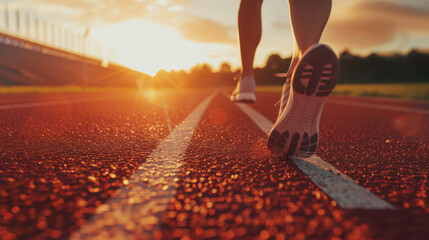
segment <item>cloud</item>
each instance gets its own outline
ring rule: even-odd
[[[150,21],[174,27],[179,30],[182,37],[190,41],[197,42],[229,44],[236,44],[235,28],[212,20],[194,16],[182,10],[193,2],[190,0],[92,0],[75,0],[71,1],[53,0],[35,0],[34,3],[41,9],[58,9],[69,9],[75,14],[70,14],[69,18],[80,23],[85,26],[90,26],[121,22],[131,19],[141,19],[146,21]]]
[[[395,38],[395,29],[393,24],[388,21],[368,19],[346,19],[348,20],[333,21],[327,25],[323,38],[327,42],[334,45],[348,48],[349,47],[364,49],[383,44],[389,42]]]
[[[229,44],[236,44],[236,39],[231,34],[236,32],[235,28],[216,22],[212,20],[200,18],[194,18],[190,20],[185,20],[184,22],[179,24],[178,28],[183,38],[191,41],[198,42],[214,43]]]
[[[363,18],[370,18],[381,21],[384,20],[388,20],[392,24],[399,30],[406,30],[418,32],[428,32],[429,13],[429,9],[417,8],[410,6],[402,5],[397,3],[384,1],[376,2],[364,2],[356,6],[354,10],[354,14]]]
[[[394,40],[398,33],[405,33],[429,35],[429,30],[428,26],[429,18],[429,9],[423,8],[418,8],[389,1],[361,1],[338,13],[334,12],[326,28],[324,35],[324,40],[337,46],[363,49],[381,45]]]
[[[429,1],[425,0],[392,0],[392,1],[397,3],[403,5],[411,6],[417,8],[429,10]]]
[[[51,10],[55,5],[59,8],[68,8],[80,13],[76,16],[69,16],[75,21],[89,25],[97,25],[109,23],[115,23],[135,18],[139,18],[146,19],[151,17],[154,13],[167,11],[180,9],[180,6],[190,4],[192,0],[166,0],[162,1],[156,0],[75,0],[71,1],[55,0],[34,0],[30,2],[34,4],[39,8],[43,8],[45,6],[49,6]]]

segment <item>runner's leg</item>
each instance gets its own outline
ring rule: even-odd
[[[294,42],[294,50],[293,54],[295,63],[301,58],[304,52],[311,46],[319,42],[323,31],[330,15],[332,4],[332,0],[289,0],[289,4],[290,18],[293,32]]]
[[[262,0],[241,0],[239,9],[238,18],[238,31],[240,48],[242,67],[242,77],[253,75],[253,66],[256,49],[259,44],[261,37],[262,31],[261,14],[261,10]]]

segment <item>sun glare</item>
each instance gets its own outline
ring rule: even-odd
[[[181,37],[178,31],[174,28],[159,24],[137,20],[130,20],[124,22],[97,27],[92,30],[92,37],[107,45],[116,51],[118,55],[116,61],[134,69],[144,72],[150,75],[154,75],[158,70],[163,69],[167,70],[176,69],[187,69],[199,62],[206,62],[212,53],[205,50],[202,44],[197,44],[186,40]]]

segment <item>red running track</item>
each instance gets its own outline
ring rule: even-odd
[[[201,118],[178,171],[175,194],[168,203],[167,210],[160,219],[137,223],[128,223],[123,226],[112,221],[103,228],[106,233],[121,231],[122,238],[218,239],[302,239],[306,238],[335,239],[422,239],[429,234],[428,161],[429,146],[428,113],[429,104],[418,102],[331,97],[322,115],[320,141],[318,156],[355,180],[362,186],[394,206],[396,210],[343,210],[310,180],[290,159],[270,153],[265,147],[266,135],[238,107],[228,101],[220,92],[213,99]],[[188,90],[141,94],[135,93],[96,93],[9,95],[0,97],[0,157],[0,239],[65,239],[85,225],[107,200],[115,196],[120,187],[126,185],[135,171],[168,135],[213,90],[192,91]],[[259,102],[250,106],[273,122],[277,114],[274,105],[280,93],[263,92],[257,94]],[[398,111],[369,108],[367,104],[397,107]],[[365,107],[340,104],[334,100],[364,103]],[[40,102],[59,103],[40,106]],[[401,108],[413,109],[404,113]],[[146,199],[158,197],[155,193]],[[159,222],[157,228],[150,222]]]

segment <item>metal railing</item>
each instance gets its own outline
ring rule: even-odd
[[[77,33],[76,28],[67,27],[54,23],[29,12],[21,10],[8,3],[4,3],[0,7],[0,33],[4,33],[8,35],[34,42],[45,46],[54,48],[69,52],[86,57],[98,59],[105,63],[110,62],[114,62],[117,54],[111,49],[103,47],[100,43],[92,40],[87,37],[89,29],[82,31],[84,33]]]

